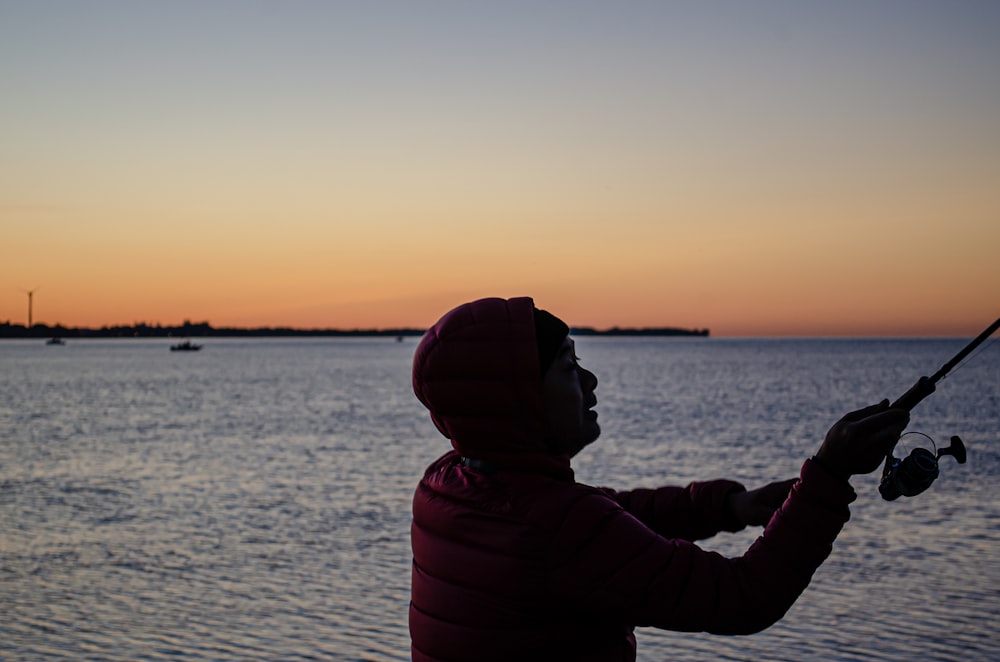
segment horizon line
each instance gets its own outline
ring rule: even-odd
[[[130,324],[104,325],[100,327],[70,327],[60,324],[33,323],[30,327],[8,321],[0,322],[0,337],[42,337],[46,336],[67,337],[105,336],[120,337],[128,335],[155,337],[172,336],[174,331],[184,336],[269,335],[385,335],[410,336],[423,335],[428,328],[415,326],[354,328],[320,327],[305,328],[286,326],[265,326],[249,327],[227,326],[213,327],[209,321],[193,322],[186,320],[180,325],[165,325],[158,323],[137,322]],[[709,328],[691,329],[668,326],[620,327],[616,325],[601,329],[589,326],[570,327],[570,335],[634,335],[657,336],[689,336],[706,337],[710,335]]]

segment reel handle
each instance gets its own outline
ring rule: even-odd
[[[937,459],[939,459],[945,455],[952,455],[959,464],[964,464],[967,460],[967,454],[965,446],[961,439],[956,434],[950,438],[951,445],[950,446],[937,451]]]

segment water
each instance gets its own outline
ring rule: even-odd
[[[408,371],[414,340],[353,339],[210,339],[199,353],[170,353],[165,340],[88,340],[51,348],[38,341],[3,341],[0,353],[0,659],[407,660],[410,498],[424,467],[447,448],[410,392]],[[964,365],[915,411],[911,427],[942,441],[959,433],[970,448],[968,465],[942,460],[942,475],[927,494],[888,503],[876,494],[877,475],[854,479],[860,497],[831,557],[783,621],[751,638],[638,631],[640,660],[801,660],[1000,660],[1000,488],[1000,347],[993,345]],[[932,373],[964,344],[964,340],[789,340],[580,338],[577,351],[598,377],[603,438],[574,461],[580,481],[618,487],[645,486],[727,476],[753,486],[796,474],[802,459],[814,453],[831,422],[852,408],[901,393],[920,375]],[[734,555],[743,552],[760,530],[707,540],[704,546]]]

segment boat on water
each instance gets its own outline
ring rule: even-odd
[[[197,351],[201,349],[202,345],[193,344],[191,341],[184,341],[184,342],[170,346],[170,351]]]
[[[54,337],[46,340],[46,345],[66,345],[65,341],[58,337]]]

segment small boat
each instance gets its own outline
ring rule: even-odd
[[[66,345],[65,341],[58,337],[54,337],[46,340],[46,345]]]
[[[194,344],[190,341],[184,341],[184,342],[171,346],[170,349],[172,351],[197,351],[201,349],[203,345],[198,345]]]

